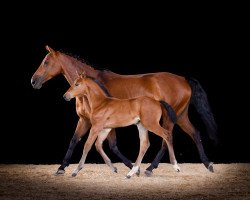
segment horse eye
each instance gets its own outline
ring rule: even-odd
[[[46,66],[50,63],[47,61],[45,61],[44,64]]]
[[[75,86],[79,86],[79,83],[76,83]]]

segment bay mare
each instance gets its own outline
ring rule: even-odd
[[[168,102],[174,110],[177,116],[177,120],[176,122],[180,128],[192,138],[197,147],[200,158],[204,165],[212,172],[213,170],[212,162],[208,158],[205,153],[200,137],[200,133],[192,124],[189,119],[188,114],[189,105],[193,104],[200,115],[206,126],[208,135],[213,141],[217,142],[217,127],[208,102],[207,96],[205,92],[198,81],[194,79],[190,79],[167,72],[161,72],[145,74],[131,75],[122,75],[109,71],[103,71],[95,69],[89,65],[73,57],[52,49],[51,47],[46,46],[48,53],[43,60],[31,79],[32,86],[36,89],[40,89],[44,83],[56,76],[62,74],[72,87],[78,75],[84,72],[86,75],[98,80],[106,86],[112,96],[121,99],[135,98],[142,96],[147,96],[159,101]],[[69,147],[60,167],[58,169],[57,174],[63,174],[65,167],[69,165],[69,161],[72,155],[74,149],[79,140],[84,136],[91,126],[87,106],[82,103],[85,99],[76,97],[76,109],[79,119],[75,132],[70,142]],[[172,135],[168,137],[169,142],[167,145],[164,139],[160,150],[151,164],[146,170],[146,174],[150,175],[153,169],[158,167],[158,165],[167,148],[172,149]],[[111,149],[123,162],[127,166],[131,168],[133,167],[131,162],[121,154],[116,144],[116,134],[113,128],[107,138]],[[167,128],[167,121],[163,114],[163,122],[162,127]],[[177,164],[172,163],[174,167]]]

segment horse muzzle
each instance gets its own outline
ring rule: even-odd
[[[31,84],[34,89],[40,89],[42,86],[42,82],[40,78],[36,76],[35,76],[31,78]]]

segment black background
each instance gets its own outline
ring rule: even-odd
[[[158,10],[153,8],[147,9],[140,7],[134,8],[133,5],[127,7],[115,5],[116,9],[103,9],[101,5],[92,9],[82,6],[79,11],[68,8],[71,12],[62,11],[58,8],[53,9],[46,4],[44,9],[21,9],[5,16],[2,28],[1,81],[1,102],[2,107],[1,116],[0,163],[60,163],[65,155],[67,148],[76,126],[78,118],[76,114],[74,101],[66,102],[62,97],[69,85],[62,75],[47,82],[40,90],[34,90],[30,83],[30,79],[47,53],[44,45],[48,45],[57,50],[61,50],[78,56],[86,60],[94,67],[98,69],[107,69],[122,74],[132,74],[165,71],[174,73],[183,76],[191,76],[199,80],[206,92],[218,125],[221,142],[219,146],[214,146],[208,138],[203,124],[195,110],[191,106],[190,111],[191,122],[201,131],[205,151],[211,160],[219,163],[242,162],[250,162],[248,152],[248,134],[249,130],[245,129],[248,117],[247,82],[248,53],[247,37],[244,12],[239,14],[237,8],[220,6],[204,7],[189,9],[177,7],[173,10],[166,7]],[[200,162],[196,147],[188,136],[176,126],[174,130],[174,147],[178,162]],[[139,148],[138,132],[135,126],[117,129],[118,146],[122,153],[134,162],[136,158]],[[151,145],[143,161],[151,162],[161,146],[161,139],[150,133]],[[93,147],[87,158],[87,162],[103,163],[102,159]],[[86,135],[75,150],[71,162],[75,163],[79,161]],[[106,142],[103,147],[113,162],[120,162],[115,155],[111,153]],[[167,153],[162,162],[169,162]]]

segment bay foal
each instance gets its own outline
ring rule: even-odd
[[[83,168],[87,155],[91,147],[97,138],[96,145],[97,150],[101,155],[108,166],[110,166],[113,171],[117,171],[108,157],[103,150],[102,146],[103,142],[107,137],[111,129],[115,128],[128,126],[133,124],[137,125],[139,131],[140,145],[140,149],[138,157],[133,167],[126,177],[129,178],[138,171],[143,158],[149,146],[148,131],[150,131],[163,138],[166,143],[169,143],[169,137],[172,133],[172,129],[174,124],[171,120],[175,119],[175,115],[174,112],[170,112],[171,116],[173,114],[168,122],[169,131],[160,126],[159,122],[163,113],[162,108],[163,105],[169,105],[165,102],[161,104],[160,102],[148,97],[141,97],[130,99],[120,99],[108,97],[100,86],[97,81],[85,76],[81,76],[75,81],[75,85],[68,90],[64,95],[65,100],[69,100],[75,97],[86,97],[85,102],[88,106],[88,111],[90,115],[90,121],[92,125],[90,133],[84,146],[83,154],[78,166],[73,172],[72,176],[76,176],[79,171]],[[170,157],[174,157],[174,152],[170,152]],[[177,162],[173,161],[176,163],[175,167],[178,168]]]

